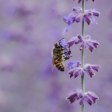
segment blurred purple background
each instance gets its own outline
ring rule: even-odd
[[[80,78],[75,79],[70,79],[69,76],[66,72],[62,73],[55,69],[52,73],[51,53],[52,47],[54,43],[58,41],[61,37],[62,32],[66,25],[63,21],[63,16],[68,14],[74,6],[78,6],[79,5],[71,0],[0,0],[0,112],[76,112],[80,111],[78,103],[70,105],[65,99],[69,92],[77,88],[80,88]],[[97,104],[90,107],[86,104],[86,112],[111,112],[112,108],[111,104],[112,98],[112,0],[95,0],[95,3],[90,2],[86,2],[86,8],[94,8],[102,13],[98,19],[98,24],[96,25],[86,26],[86,34],[91,34],[93,38],[100,42],[100,46],[92,54],[86,50],[85,55],[85,63],[97,64],[101,66],[100,71],[96,76],[92,78],[86,77],[86,90],[94,91],[98,95],[100,99]],[[66,38],[68,39],[74,35],[80,34],[81,30],[81,24],[74,24],[69,32],[66,33]],[[72,47],[73,57],[71,60],[80,60],[80,52],[78,51],[78,47]]]

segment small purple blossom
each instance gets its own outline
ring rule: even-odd
[[[63,49],[63,54],[64,60],[67,60],[71,57],[73,57],[69,54],[71,54],[70,48],[65,39],[66,38],[62,38],[59,42],[60,46],[61,45]]]
[[[75,44],[79,44],[82,40],[80,39],[83,39],[77,36],[75,37],[73,37],[67,41],[67,43],[69,46],[70,47],[74,45]]]
[[[82,13],[82,9],[78,7],[77,8],[73,8],[73,10],[69,15],[64,17],[64,22],[68,24],[69,25],[70,25],[75,22],[77,22],[77,23],[81,21]]]
[[[99,17],[100,13],[94,9],[90,9],[92,10],[85,10],[85,13],[83,17],[84,21],[89,25],[91,24],[89,23],[96,24],[97,24],[95,17]]]
[[[86,71],[86,74],[87,72],[90,77],[91,77],[95,75],[95,72],[98,72],[99,68],[99,66],[98,65],[94,65],[86,64],[84,67],[84,71]]]
[[[92,53],[94,49],[98,47],[99,43],[95,40],[92,40],[90,35],[85,35],[87,36],[83,37],[81,35],[77,35],[79,36],[73,37],[67,42],[69,46],[72,46],[74,44],[80,44],[80,50],[85,49],[83,48],[88,48]]]
[[[84,69],[80,66],[78,68],[77,66],[75,67],[70,70],[69,70],[68,74],[70,75],[70,78],[74,77],[75,78],[79,76],[86,74],[85,73]]]
[[[96,65],[85,64],[83,68],[81,65],[81,63],[80,65],[78,61],[76,65],[75,63],[73,66],[73,63],[71,69],[69,69],[68,73],[70,76],[70,78],[74,77],[75,78],[79,76],[87,74],[91,77],[95,75],[95,72],[98,72],[99,68],[99,67],[100,66]],[[70,65],[69,64],[69,66],[70,66]]]
[[[71,104],[72,103],[73,103],[79,100],[80,105],[84,105],[84,102],[86,102],[90,105],[92,105],[97,102],[95,101],[99,99],[97,95],[94,93],[89,91],[84,93],[83,94],[81,90],[75,90],[77,91],[73,91],[72,94],[71,92],[67,98]]]
[[[81,90],[76,90],[72,92],[68,95],[67,99],[68,99],[70,103],[72,103],[78,100],[83,97]]]
[[[69,46],[66,41],[65,38],[62,38],[59,42],[59,43],[63,48],[64,50],[64,54],[67,55],[68,55],[67,52],[69,50]]]
[[[59,40],[59,44],[64,48],[66,48],[64,49],[68,48],[68,45],[65,39],[66,38],[61,38],[63,39]]]
[[[79,3],[83,0],[78,0],[78,4]],[[91,0],[94,2],[96,0]],[[72,0],[75,1],[77,0]],[[89,0],[84,0],[87,1]]]
[[[65,22],[69,25],[70,25],[75,22],[75,18],[73,13],[71,13],[67,16],[64,16],[64,22]]]
[[[75,21],[77,23],[84,20],[89,26],[91,22],[93,25],[95,23],[96,24],[97,23],[95,17],[99,17],[100,13],[94,9],[85,10],[83,14],[82,8],[78,7],[74,7],[72,11],[69,15],[64,17],[64,22],[68,24],[69,25],[73,24]]]
[[[68,63],[68,67],[69,71],[68,69],[69,72],[68,72],[70,76],[71,79],[74,75],[74,79],[75,78],[79,75],[78,71],[80,66],[81,66],[81,63],[79,62],[70,62]],[[74,71],[74,68],[77,68],[77,70],[75,74],[74,73],[73,69]]]
[[[73,67],[77,67],[81,66],[81,64],[78,60],[77,62],[70,62],[68,63],[68,67],[67,67],[69,70],[75,68]]]
[[[97,95],[94,93],[89,91],[85,93],[84,94],[80,101],[80,105],[84,105],[84,102],[86,102],[90,105],[94,104],[95,103],[97,102],[95,101],[99,99]]]

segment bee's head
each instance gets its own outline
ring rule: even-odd
[[[56,42],[54,45],[55,48],[58,48],[59,46]]]

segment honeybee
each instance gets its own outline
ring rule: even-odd
[[[71,56],[70,55],[71,53],[70,48],[65,50],[63,46],[61,45],[60,40],[59,42],[54,44],[54,47],[52,53],[53,51],[52,55],[53,53],[52,62],[53,64],[58,70],[63,71],[64,71],[64,67],[63,62],[64,61],[68,60]]]
[[[62,58],[63,52],[63,48],[59,43],[55,43],[53,50],[53,59],[52,57],[53,64],[58,70],[63,71],[64,71],[64,66],[62,62],[63,60],[63,56]]]

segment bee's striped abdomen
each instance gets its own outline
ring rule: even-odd
[[[62,58],[61,60],[60,56],[54,56],[53,59],[53,63],[56,68],[61,71],[64,71],[64,66],[62,62]]]
[[[64,71],[64,65],[62,63],[58,63],[57,65],[56,63],[56,68],[61,71]]]

